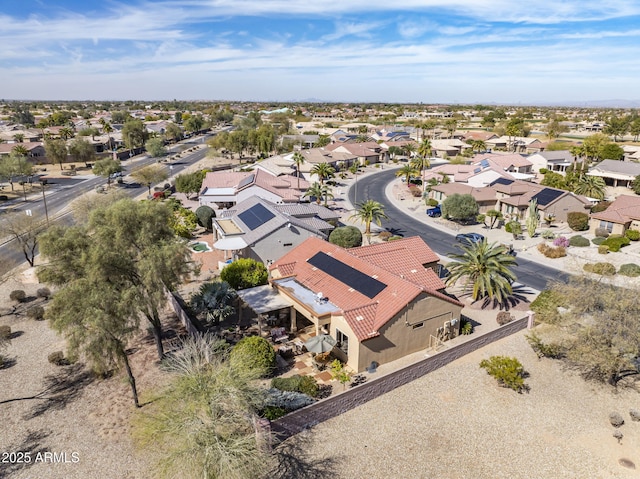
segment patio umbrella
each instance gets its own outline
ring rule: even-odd
[[[305,342],[304,344],[306,348],[309,352],[320,353],[330,352],[337,343],[337,341],[329,335],[323,334],[316,336],[312,337]]]

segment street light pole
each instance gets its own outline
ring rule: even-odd
[[[47,182],[46,179],[45,180],[41,180],[42,192],[44,205],[46,218],[47,224],[48,227],[49,225],[48,209],[47,207],[45,191],[45,186]]]

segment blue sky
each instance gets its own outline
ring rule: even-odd
[[[124,100],[200,99],[205,100],[401,102],[447,103],[507,103],[512,104],[571,103],[609,99],[640,100],[640,0],[539,0],[526,2],[515,0],[156,0],[151,1],[73,0],[0,0],[0,97],[5,99]]]

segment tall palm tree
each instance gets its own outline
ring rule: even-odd
[[[349,219],[356,219],[365,224],[365,234],[370,235],[371,233],[371,223],[374,222],[380,226],[382,219],[388,218],[384,212],[384,208],[382,204],[373,200],[368,200],[364,202],[357,204],[355,213]]]
[[[12,152],[18,155],[25,157],[27,156],[29,152],[27,148],[23,145],[22,144],[18,144],[12,148]]]
[[[414,166],[413,164],[404,164],[403,167],[396,171],[396,176],[399,177],[404,177],[407,185],[408,187],[410,183],[410,178],[418,173],[418,171]]]
[[[318,182],[314,182],[308,189],[303,196],[304,197],[315,198],[315,200],[318,205],[321,203],[323,195],[323,186]]]
[[[424,183],[424,178],[425,170],[431,166],[430,163],[429,158],[431,155],[431,144],[430,140],[425,138],[420,145],[417,150],[418,156],[412,159],[411,162],[413,166],[420,170],[422,180]]]
[[[59,136],[64,140],[66,140],[73,137],[74,136],[74,132],[72,128],[68,127],[64,127],[59,130]]]
[[[331,178],[335,177],[335,170],[329,163],[323,162],[325,163],[319,163],[315,165],[311,170],[311,174],[319,176],[318,177],[322,186],[325,180]]]
[[[582,195],[600,200],[604,199],[606,187],[605,182],[602,177],[586,175],[586,174],[580,176],[574,189],[574,194]]]
[[[301,165],[305,162],[305,158],[304,157],[300,152],[296,151],[293,156],[292,160],[296,167],[297,185],[297,189],[300,190],[300,169]]]
[[[417,148],[415,144],[416,143],[408,143],[404,145],[403,144],[402,149],[404,153],[407,157],[407,159],[410,159]]]
[[[479,152],[486,151],[486,145],[485,141],[481,140],[474,140],[471,142],[472,150],[475,152]]]
[[[112,150],[112,139],[110,133],[113,132],[113,128],[110,123],[102,118],[101,117],[102,131],[108,135],[109,150]]]
[[[463,253],[450,255],[458,262],[448,263],[449,275],[446,279],[445,284],[450,285],[463,278],[465,281],[463,287],[466,292],[471,287],[473,300],[488,298],[503,304],[512,293],[512,283],[516,280],[516,276],[510,268],[517,265],[516,259],[512,255],[508,254],[506,248],[495,243],[489,244],[484,238],[482,241],[462,246]]]
[[[324,206],[328,208],[328,199],[334,199],[335,197],[332,193],[332,188],[328,185],[324,184],[326,185],[321,186],[321,193],[324,199]]]
[[[13,139],[18,143],[23,143],[24,141],[25,135],[21,133],[17,133],[13,135]]]

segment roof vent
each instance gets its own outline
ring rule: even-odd
[[[360,315],[359,315],[354,318],[358,321],[360,321],[364,320],[364,317]]]

